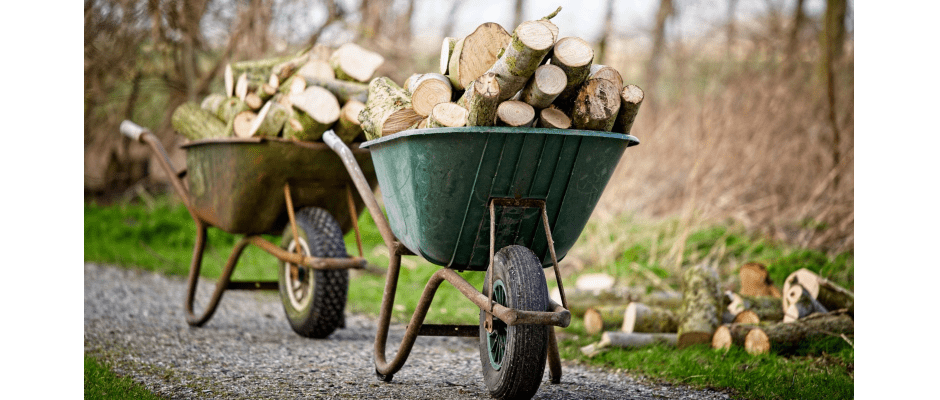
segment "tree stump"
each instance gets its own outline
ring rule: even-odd
[[[710,343],[714,332],[719,325],[721,314],[721,293],[717,271],[705,263],[688,268],[683,275],[683,298],[679,316],[678,335],[678,347],[683,348],[691,345],[703,343]],[[611,84],[604,80],[598,80],[606,83]]]

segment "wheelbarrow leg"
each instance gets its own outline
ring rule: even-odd
[[[194,314],[193,307],[203,255],[206,243],[206,234],[207,228],[204,223],[197,220],[197,236],[187,284],[187,294],[184,306],[187,314],[186,321],[191,326],[199,327],[205,324],[213,315],[229,282],[235,266],[243,250],[250,243],[251,237],[246,237],[240,240],[233,249],[218,281],[208,305],[201,315]]]
[[[550,382],[553,384],[561,383],[562,369],[555,331],[553,326],[548,326],[548,361]]]

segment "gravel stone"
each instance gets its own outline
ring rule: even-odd
[[[276,292],[228,291],[224,296],[213,318],[202,328],[189,327],[184,320],[185,279],[150,272],[85,263],[84,268],[84,333],[85,353],[107,363],[116,374],[130,377],[157,395],[174,399],[250,399],[263,398],[346,399],[369,398],[394,399],[477,399],[489,397],[483,382],[476,338],[420,337],[406,363],[390,383],[380,382],[374,374],[373,353],[376,319],[363,315],[347,314],[345,329],[339,329],[326,339],[318,340],[300,337],[290,329]],[[728,399],[727,393],[645,382],[624,373],[563,362],[562,383],[554,385],[548,382],[548,367],[535,399]],[[392,325],[386,358],[391,359],[402,337],[403,325]],[[214,282],[201,279],[195,308],[208,301]]]

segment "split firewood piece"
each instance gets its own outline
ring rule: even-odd
[[[674,333],[678,331],[679,317],[678,313],[669,309],[657,307],[651,307],[645,304],[637,302],[631,302],[626,308],[623,314],[623,323],[620,331],[627,332],[660,333]]]
[[[469,112],[464,108],[454,103],[447,102],[435,105],[428,116],[427,128],[450,127],[461,127],[466,126]]]
[[[459,39],[454,37],[445,37],[442,43],[440,61],[440,74],[446,76],[449,72],[449,65],[450,59],[456,44]]]
[[[243,101],[244,101],[246,95],[249,89],[248,84],[248,78],[246,73],[242,73],[238,78],[236,82],[234,92],[234,96]]]
[[[297,114],[302,114],[298,120],[304,126],[299,136],[294,134],[295,139],[310,141],[317,140],[322,137],[322,133],[329,129],[339,119],[340,111],[340,106],[335,96],[325,89],[315,86],[310,86],[301,93],[289,96],[290,101],[295,109],[298,110]],[[309,119],[303,117],[305,114]]]
[[[303,76],[307,86],[318,86],[328,90],[342,103],[352,100],[356,100],[363,103],[367,102],[369,95],[369,85],[357,82],[345,81],[336,79],[332,79]]]
[[[310,58],[309,52],[298,56],[272,66],[271,73],[271,78],[268,80],[272,80],[276,83],[271,86],[278,86],[277,83],[282,82],[293,75],[303,66],[309,62]]]
[[[380,77],[372,80],[369,85],[368,101],[366,103],[366,108],[359,114],[359,120],[368,140],[373,140],[383,136],[393,134],[407,129],[423,118],[412,109],[410,99],[405,91],[387,77]]]
[[[359,113],[365,108],[365,104],[356,100],[350,100],[344,104],[341,109],[339,119],[333,127],[334,133],[345,143],[351,143],[362,134],[361,124],[358,119]]]
[[[364,82],[368,82],[376,71],[384,62],[384,57],[375,52],[363,48],[353,43],[346,43],[341,46],[330,56],[329,61],[334,70],[337,79]]]
[[[536,125],[541,128],[570,129],[571,125],[571,121],[569,117],[559,110],[551,108],[544,108],[539,113],[539,118]]]
[[[509,45],[512,37],[503,27],[496,23],[488,22],[479,26],[469,35],[457,41],[450,56],[448,64],[448,77],[456,90],[465,90],[471,82],[489,70],[497,60],[499,53]]]
[[[403,88],[411,95],[412,107],[419,115],[428,116],[433,108],[438,104],[450,102],[453,96],[451,83],[447,77],[443,75],[434,73],[428,73],[424,74],[415,74],[410,77]]]
[[[637,348],[644,347],[656,344],[662,344],[670,346],[677,346],[677,335],[674,333],[630,333],[614,331],[604,332],[599,343],[600,347]]]
[[[565,87],[561,94],[558,96],[560,100],[566,100],[574,98],[578,93],[579,87],[587,80],[590,70],[594,55],[593,49],[591,45],[582,39],[577,37],[566,37],[557,41],[552,52],[550,63],[559,67],[563,70],[567,78]],[[617,87],[618,92],[621,88]]]
[[[472,82],[456,104],[466,108],[469,111],[466,126],[494,126],[496,122],[498,102],[499,85],[496,79],[496,74],[492,72],[487,72]]]
[[[526,21],[519,25],[515,30],[508,45],[503,52],[488,71],[495,73],[500,89],[499,101],[503,101],[512,97],[523,88],[539,66],[554,44],[554,37],[550,29],[545,25],[536,21]]]
[[[592,79],[585,82],[581,87],[575,99],[571,112],[572,126],[576,129],[602,131],[612,131],[620,107],[621,99],[619,95],[620,90],[607,79]]]
[[[626,134],[629,134],[638,112],[640,106],[644,98],[644,93],[638,86],[630,84],[624,87],[621,92],[621,106],[616,119],[613,131]],[[776,296],[779,297],[779,292],[776,292]],[[772,285],[773,290],[777,290]]]
[[[259,110],[263,106],[264,102],[259,95],[255,92],[249,92],[245,97],[245,103],[249,108],[250,110],[255,111]]]
[[[225,95],[219,94],[214,93],[210,94],[204,98],[200,105],[202,109],[208,111],[214,115],[218,115],[218,110],[222,104],[226,99]]]
[[[775,287],[773,282],[770,277],[765,265],[755,262],[748,262],[741,267],[739,271],[739,278],[741,285],[740,294],[747,296],[773,296],[779,298],[780,294],[779,290]]]
[[[566,84],[566,76],[560,68],[554,65],[548,64],[537,67],[533,76],[524,87],[521,92],[521,100],[531,105],[537,110],[546,108],[554,101],[564,88]]]
[[[784,282],[784,293],[787,293],[790,287],[795,284],[799,284],[805,288],[809,293],[811,297],[815,299],[827,309],[832,310],[847,309],[850,315],[854,313],[854,294],[853,292],[817,275],[811,271],[804,268],[791,273]],[[783,303],[785,309],[789,307],[789,303],[785,297]]]
[[[175,109],[171,118],[171,123],[176,131],[190,140],[196,140],[212,138],[220,138],[229,136],[227,132],[225,124],[209,111],[202,109],[200,105],[194,102],[186,102]]]
[[[218,108],[216,116],[222,121],[227,124],[234,120],[236,115],[244,111],[248,111],[250,108],[244,101],[236,97],[229,97],[222,102]]]
[[[259,87],[267,83],[267,79],[260,75],[253,73],[246,73],[241,74],[236,82],[233,95],[244,101],[248,93],[257,91]]]
[[[678,346],[681,348],[700,343],[710,343],[715,330],[719,325],[721,314],[721,292],[717,272],[707,264],[703,263],[688,268],[683,275],[683,299],[680,311],[678,330]],[[607,80],[597,80],[611,85]]]
[[[781,323],[759,327],[751,330],[745,339],[745,347],[751,354],[762,354],[772,350],[779,353],[788,353],[795,349],[802,343],[834,336],[843,335],[847,336],[854,335],[854,320],[845,313],[830,313],[814,315],[791,323]],[[763,335],[752,333],[757,330],[761,331]]]
[[[243,111],[236,115],[233,121],[233,130],[236,137],[251,137],[250,131],[253,123],[258,114],[252,111]]]
[[[235,80],[234,72],[231,64],[227,64],[223,74],[223,80],[225,92],[225,97],[230,97],[234,96],[234,92]]]
[[[534,109],[529,104],[519,101],[514,101],[510,100],[500,103],[497,109],[497,126],[522,127],[528,127],[532,125],[535,115]]]
[[[617,70],[612,67],[598,64],[592,64],[588,73],[587,79],[606,79],[614,83],[616,87],[620,88],[624,87],[622,76]]]
[[[599,306],[589,308],[584,312],[583,321],[587,333],[592,335],[600,333],[607,330],[616,329],[622,325],[624,316],[624,305],[597,305]]]
[[[324,60],[311,60],[304,65],[294,74],[305,78],[328,79],[335,79],[336,77],[335,72],[328,62]]]
[[[308,86],[306,79],[303,76],[295,75],[286,79],[281,85],[278,89],[281,93],[285,93],[289,96],[299,94],[303,92]]]
[[[784,312],[783,322],[792,322],[815,313],[826,313],[829,311],[822,304],[812,297],[808,290],[799,284],[792,284],[789,288],[785,296],[789,305]]]
[[[278,137],[283,127],[291,115],[290,109],[287,108],[276,102],[267,102],[259,111],[256,116],[252,121],[251,125],[248,131],[248,136],[269,137]]]

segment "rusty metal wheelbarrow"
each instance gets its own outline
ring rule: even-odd
[[[365,204],[353,196],[349,185],[353,183],[339,158],[325,144],[297,142],[271,138],[211,139],[190,142],[182,146],[186,151],[187,169],[179,172],[171,163],[160,141],[149,131],[129,121],[124,121],[119,129],[127,136],[150,146],[196,224],[197,235],[189,273],[185,303],[187,324],[200,327],[212,317],[226,289],[278,290],[288,319],[293,330],[302,336],[323,338],[345,324],[344,311],[348,289],[348,269],[365,267],[357,219]],[[215,227],[229,233],[245,235],[233,248],[206,308],[198,315],[192,310],[209,227]],[[279,259],[278,281],[232,282],[231,277],[241,253],[251,243]],[[358,165],[359,177],[368,188],[376,185],[376,177],[368,150],[358,148],[348,152]],[[350,257],[346,251],[342,235],[355,228],[360,257]],[[281,244],[276,245],[262,238],[261,234],[283,234]]]
[[[590,131],[525,128],[477,127],[469,128],[442,128],[407,131],[361,144],[370,151],[388,217],[386,221],[374,197],[372,187],[355,154],[330,131],[323,136],[325,142],[339,154],[379,230],[392,258],[388,269],[374,351],[376,374],[386,382],[404,365],[417,336],[455,336],[478,337],[484,380],[491,395],[497,398],[530,398],[538,390],[547,360],[552,383],[560,383],[561,367],[553,326],[566,327],[571,321],[557,264],[577,240],[626,148],[640,143],[634,136]],[[393,360],[386,362],[385,351],[401,261],[402,255],[418,255],[442,267],[430,277]],[[447,280],[480,309],[479,324],[469,325],[424,324],[424,319],[439,284]],[[543,269],[553,267],[563,304],[550,300]],[[455,271],[485,271],[484,287],[479,291]]]

